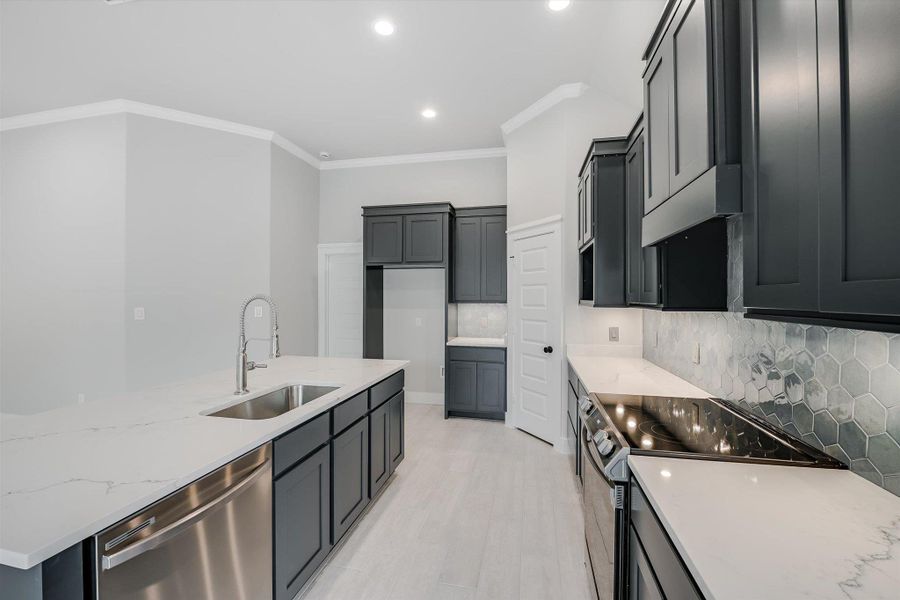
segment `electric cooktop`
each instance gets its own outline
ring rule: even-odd
[[[621,395],[595,395],[612,425],[628,445],[632,454],[648,454],[690,455],[694,457],[730,460],[750,460],[811,466],[836,466],[840,464],[829,456],[802,442],[780,432],[769,424],[726,401],[716,399]]]

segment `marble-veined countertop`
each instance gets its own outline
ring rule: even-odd
[[[588,392],[602,394],[621,394],[707,398],[711,395],[651,362],[639,357],[574,353],[570,348],[566,355],[569,362],[586,388]]]
[[[0,416],[0,565],[26,569],[35,565],[317,415],[401,369],[409,361],[303,357],[294,356],[268,360],[268,368],[249,373],[250,395],[234,397],[234,370],[226,370],[184,382],[27,416]],[[277,417],[264,420],[245,420],[211,417],[201,414],[293,383],[338,384],[341,388]]]
[[[900,498],[846,470],[841,470],[682,459],[630,455],[628,461],[632,471],[707,600],[783,600],[812,599],[871,600],[900,598]]]

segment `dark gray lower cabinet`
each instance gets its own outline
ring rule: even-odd
[[[389,435],[390,431],[389,416],[390,402],[386,402],[371,412],[369,419],[369,438],[370,444],[369,459],[370,498],[374,498],[387,481],[390,475],[389,444]]]
[[[506,409],[506,376],[505,349],[499,348],[454,347],[448,349],[449,365],[446,404],[446,416],[481,417],[495,419],[504,419]]]
[[[405,399],[404,392],[401,392],[388,401],[388,422],[389,426],[388,435],[388,445],[389,473],[392,475],[396,468],[403,459],[405,455]]]
[[[665,600],[645,554],[633,529],[629,529],[630,536],[629,547],[630,556],[629,567],[629,589],[628,596],[629,600]]]
[[[275,600],[287,600],[292,599],[326,557],[332,547],[330,534],[331,498],[330,467],[330,446],[326,445],[312,455],[280,475],[274,482],[274,489]]]
[[[368,504],[369,498],[369,417],[365,417],[341,434],[335,437],[332,442],[332,543],[336,544],[355,521]]]

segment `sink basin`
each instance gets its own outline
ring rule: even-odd
[[[253,420],[273,418],[316,399],[338,389],[339,386],[315,385],[294,385],[279,389],[228,407],[209,414],[209,416]]]

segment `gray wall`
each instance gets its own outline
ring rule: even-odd
[[[319,243],[348,242],[360,242],[362,238],[361,206],[436,202],[449,202],[456,207],[498,205],[506,205],[506,159],[494,158],[446,161],[359,168],[324,170],[320,173]]]
[[[242,300],[253,293],[271,293],[281,304],[283,352],[315,353],[318,174],[314,169],[266,141],[148,117],[120,114],[3,132],[0,159],[2,178],[0,278],[0,331],[2,362],[0,411],[28,414],[74,403],[82,393],[88,401],[231,367],[236,347],[238,309]],[[248,324],[251,357],[263,360],[267,354],[268,310],[255,319],[251,308]],[[134,319],[134,308],[144,308],[145,320]]]
[[[772,423],[849,464],[853,471],[900,496],[900,347],[900,336],[873,332],[746,319],[742,315],[742,232],[740,216],[729,219],[729,313],[674,313],[643,310],[644,357],[695,384],[711,394],[734,400]],[[691,351],[700,343],[700,364],[694,364]]]
[[[34,412],[76,402],[79,392],[88,398],[121,392],[126,384],[125,351],[125,156],[126,134],[125,116],[117,115],[4,132],[0,136],[0,288],[0,408],[4,412]]]

